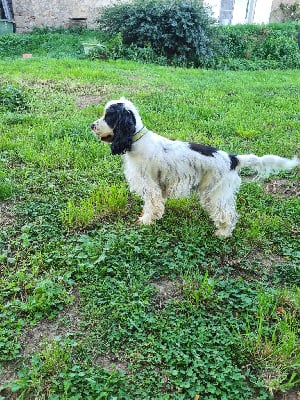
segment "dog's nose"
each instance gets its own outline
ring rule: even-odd
[[[91,129],[94,130],[96,126],[93,122],[91,125]]]

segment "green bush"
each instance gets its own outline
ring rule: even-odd
[[[128,46],[136,46],[139,48],[147,48],[151,47],[155,53],[168,59],[177,64],[188,64],[198,66],[203,66],[208,64],[212,58],[213,54],[211,43],[213,39],[213,21],[205,8],[196,1],[172,0],[135,0],[131,3],[115,4],[116,5],[106,7],[98,20],[100,30],[112,35],[121,34],[124,44]]]
[[[288,64],[294,65],[295,62],[297,62],[297,55],[299,61],[299,52],[297,43],[290,38],[282,35],[271,35],[273,36],[268,36],[261,46],[257,51],[257,54],[263,59],[269,59],[274,60],[280,62],[285,62]]]
[[[0,35],[0,58],[11,57],[16,55],[20,56],[24,53],[28,53],[32,51],[33,44],[36,44],[32,40],[31,35],[7,34],[9,35]]]
[[[221,26],[216,28],[218,40],[217,41],[215,55],[215,65],[219,68],[225,67],[231,69],[261,69],[278,68],[282,69],[291,68],[300,68],[300,53],[297,41],[297,35],[298,25],[294,23],[286,23],[284,24],[276,23],[265,25],[243,25]]]

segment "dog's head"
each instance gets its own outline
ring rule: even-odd
[[[131,150],[134,135],[140,127],[136,125],[142,125],[139,115],[134,105],[129,101],[122,97],[120,100],[108,102],[105,107],[104,114],[101,118],[92,123],[91,128],[96,137],[105,142],[111,143],[111,152],[113,155],[117,154],[121,154]]]

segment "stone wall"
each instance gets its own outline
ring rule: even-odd
[[[71,25],[86,24],[87,27],[91,28],[95,26],[95,21],[100,11],[103,6],[111,3],[111,0],[96,0],[92,1],[88,0],[50,0],[12,0],[12,4],[15,24],[16,24],[16,32],[22,33],[31,31],[34,27],[68,27]]]
[[[273,0],[271,14],[270,18],[270,22],[282,22],[283,15],[281,10],[279,8],[280,4],[283,3],[288,5],[296,3],[300,4],[300,0]]]

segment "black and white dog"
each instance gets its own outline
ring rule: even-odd
[[[125,175],[131,191],[137,193],[144,200],[143,214],[139,219],[139,223],[150,224],[163,216],[166,198],[173,198],[186,197],[194,193],[198,194],[202,205],[207,212],[217,228],[216,235],[226,237],[231,235],[237,221],[236,204],[236,195],[241,183],[241,179],[237,172],[244,167],[250,167],[256,170],[260,176],[267,177],[270,173],[282,170],[289,170],[299,165],[299,160],[296,156],[291,159],[284,158],[273,155],[265,155],[261,157],[254,155],[231,155],[214,147],[188,142],[170,140],[155,133],[144,127],[140,116],[135,106],[123,97],[119,100],[107,102],[103,117],[95,121],[91,126],[94,134],[100,139],[111,144],[111,151],[112,155],[123,154],[125,165]]]

